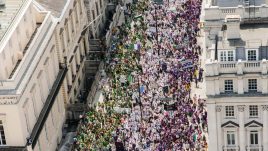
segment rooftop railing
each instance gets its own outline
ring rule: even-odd
[[[11,90],[16,89],[25,77],[29,70],[33,70],[34,69],[30,69],[30,67],[35,59],[37,59],[36,56],[39,51],[40,53],[40,47],[42,47],[43,42],[49,30],[53,23],[52,18],[49,16],[51,15],[46,15],[46,17],[43,22],[32,41],[32,42],[29,46],[29,47],[21,61],[13,75],[11,79],[4,80],[0,80],[0,88],[3,90]]]

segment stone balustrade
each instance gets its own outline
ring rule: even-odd
[[[268,10],[268,8],[266,4],[264,4],[260,6],[255,6],[254,9],[255,13],[253,13],[249,14],[248,8],[243,7],[245,6],[239,5],[236,7],[227,7],[209,6],[207,5],[205,8],[206,13],[205,18],[205,20],[224,20],[227,14],[228,15],[240,15],[241,18],[244,19],[251,17],[258,18],[266,18],[268,17],[268,13],[266,13]],[[254,14],[254,16],[248,16],[252,14]]]
[[[207,61],[205,67],[206,65],[206,76],[217,76],[220,74],[226,74],[224,73],[232,74],[236,74],[241,75],[245,73],[256,73],[267,74],[267,69],[268,65],[267,64],[268,60],[264,59],[261,61],[244,61],[240,60],[232,62],[220,62],[216,60],[217,61]]]

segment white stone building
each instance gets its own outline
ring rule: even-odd
[[[84,90],[85,66],[85,57],[88,52],[89,48],[88,35],[88,28],[86,28],[88,23],[85,6],[83,0],[67,0],[63,1],[45,0],[37,0],[40,4],[45,10],[50,10],[58,22],[55,32],[57,38],[57,42],[58,56],[59,62],[67,65],[68,71],[66,76],[63,82],[63,90],[64,100],[65,106],[68,111],[67,118],[70,119],[74,119],[78,117],[80,113],[70,111],[69,113],[70,108],[79,107],[83,104],[81,96]]]
[[[106,10],[107,12],[108,0],[84,0],[87,11],[87,17],[89,21],[89,33],[90,31],[89,35],[90,37],[95,39],[99,38],[100,35],[102,30],[104,29],[104,27],[106,20],[107,16]]]
[[[51,151],[55,150],[60,142],[62,133],[62,127],[66,117],[65,107],[76,102],[80,91],[83,87],[84,58],[86,53],[89,48],[86,29],[87,19],[83,0],[63,0],[59,1],[49,0],[0,0],[0,150],[7,150],[14,151],[18,150]]]
[[[267,37],[268,27],[267,23],[268,15],[268,2],[264,0],[234,0],[230,1],[222,0],[207,0],[205,7],[205,19],[204,26],[206,45],[206,62],[205,66],[206,70],[206,86],[208,117],[209,143],[209,151],[268,151],[268,79],[267,74],[268,64],[268,35]]]

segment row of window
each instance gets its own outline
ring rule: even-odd
[[[78,27],[79,22],[79,18],[81,19],[82,12],[83,8],[83,4],[82,6],[83,1],[78,1],[78,4],[75,5],[74,10],[70,15],[69,18],[70,22],[68,21],[64,27],[64,31],[65,31],[64,33],[60,33],[61,35],[60,34],[61,39],[61,43],[63,50],[64,53],[67,47],[68,48],[71,42],[75,36],[73,36],[75,31],[75,29],[79,29]],[[66,34],[66,40],[65,42],[64,38]]]
[[[236,134],[236,132],[234,131],[227,131],[226,136],[227,134],[227,144],[228,146],[232,146],[237,145],[237,141],[235,136]],[[259,145],[259,137],[258,139],[259,135],[259,132],[255,130],[249,132],[250,134],[250,139],[249,137],[250,141],[250,145]]]
[[[249,117],[252,118],[257,118],[259,116],[258,111],[258,106],[256,105],[249,105]],[[234,117],[235,115],[235,111],[234,106],[225,106],[225,116],[228,117]]]
[[[3,122],[4,121],[0,120],[0,145],[6,145],[6,141],[4,129]]]
[[[256,92],[257,90],[257,79],[248,79],[248,90],[251,92]],[[234,88],[233,84],[233,80],[225,80],[224,83],[224,87],[225,93],[232,92],[233,92],[233,86]]]
[[[220,51],[220,61],[235,61],[235,51],[231,50],[227,50],[229,51]],[[258,53],[257,51],[259,50],[255,49],[248,49],[250,50],[246,50],[246,60],[251,61],[257,61],[258,59]]]

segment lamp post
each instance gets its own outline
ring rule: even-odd
[[[158,55],[160,55],[160,53],[159,50],[160,52],[159,48],[158,35],[158,23],[157,22],[158,20],[156,8],[155,9],[155,17],[156,21],[155,19],[156,23],[156,37],[157,41]],[[163,4],[163,0],[153,0],[154,2],[157,6],[158,9],[159,5],[162,5]]]
[[[158,53],[158,57],[160,55],[159,48],[158,35],[158,25],[157,20],[158,22],[156,7],[155,9],[155,18],[156,26],[155,24],[156,28],[156,35],[157,45]]]
[[[138,75],[138,84],[139,90],[138,88],[139,94],[139,104],[141,112],[141,122],[143,118],[142,109],[141,95],[140,88],[141,90],[140,83],[140,75]]]

